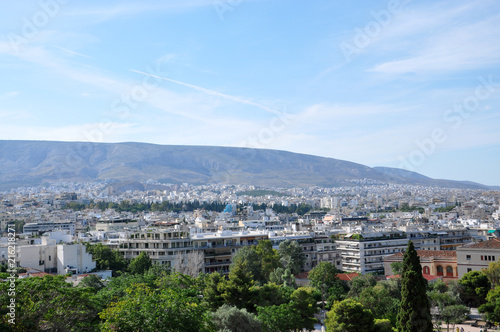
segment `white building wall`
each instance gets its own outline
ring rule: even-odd
[[[92,261],[92,256],[86,252],[86,249],[84,245],[79,243],[70,245],[66,244],[61,244],[57,245],[57,274],[66,274],[66,268],[68,267],[77,269],[77,273],[83,273],[88,272],[96,267],[95,261]]]

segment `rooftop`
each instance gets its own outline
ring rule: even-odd
[[[451,258],[455,258],[456,256],[456,251],[446,250],[416,250],[417,254],[420,258],[429,258],[434,257]],[[395,254],[388,257],[388,258],[392,258],[403,257],[404,253],[400,252]]]
[[[499,248],[500,250],[500,239],[494,238],[492,239],[472,244],[466,245],[463,247],[470,248]]]

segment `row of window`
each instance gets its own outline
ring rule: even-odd
[[[495,256],[485,255],[481,255],[481,260],[488,261],[495,261]],[[471,255],[466,255],[466,260],[471,260]]]

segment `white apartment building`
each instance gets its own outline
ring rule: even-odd
[[[332,238],[326,234],[322,233],[316,233],[314,237],[314,241],[316,245],[316,249],[317,263],[325,261],[333,264],[339,271],[342,267],[342,257],[340,252],[337,248],[336,244]]]
[[[71,222],[57,222],[45,221],[47,222],[27,223],[23,227],[23,233],[27,233],[36,234],[43,233],[51,231],[60,230],[68,230],[72,236],[75,234],[75,229],[76,225],[75,222],[69,221]]]
[[[268,232],[264,231],[242,231],[236,232],[225,230],[227,231],[219,231],[215,233],[193,233],[191,236],[194,250],[202,251],[204,255],[204,272],[207,273],[218,272],[222,274],[228,274],[230,265],[233,257],[240,247],[250,245],[257,245],[259,241],[268,239]]]
[[[76,244],[58,244],[56,253],[57,271],[58,274],[64,274],[68,273],[77,274],[87,273],[96,268],[96,263],[92,260],[92,256],[87,252],[85,247],[81,242]]]
[[[372,233],[350,234],[339,237],[335,242],[342,258],[342,270],[345,271],[357,272],[362,274],[371,273],[384,273],[384,257],[403,251],[407,247],[408,239],[403,232],[387,233],[374,232]]]
[[[176,258],[189,254],[194,249],[188,232],[180,229],[179,227],[174,227],[164,228],[159,227],[125,232],[125,237],[121,238],[111,239],[103,243],[112,249],[116,249],[122,254],[125,259],[130,260],[137,257],[142,252],[146,252],[154,264],[160,264],[169,266],[173,266]]]
[[[40,243],[34,245],[34,240],[30,240],[28,245],[27,241],[19,241],[16,245],[16,250],[15,259],[17,267],[30,268],[41,270],[47,273],[65,274],[69,272],[74,274],[78,274],[88,272],[96,267],[96,263],[92,260],[92,256],[87,252],[85,247],[82,243],[74,244],[56,244],[56,240],[48,237],[42,237]],[[7,257],[7,247],[3,245],[0,249],[0,257],[5,261]]]

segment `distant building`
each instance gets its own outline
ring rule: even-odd
[[[430,277],[441,277],[443,281],[458,280],[457,263],[457,254],[455,251],[443,250],[416,250],[419,257],[422,268],[422,274],[428,279],[435,279]],[[384,258],[384,265],[385,275],[388,276],[394,275],[391,264],[397,262],[403,262],[403,252],[398,253]]]
[[[195,250],[199,250],[203,252],[204,262],[204,272],[209,273],[218,272],[222,274],[229,274],[229,266],[231,265],[233,256],[236,254],[237,250],[243,246],[253,245],[257,245],[259,241],[268,239],[268,233],[261,231],[242,231],[238,232],[228,231],[221,231],[214,233],[200,233],[192,234],[191,238]]]
[[[46,232],[58,230],[69,230],[72,236],[75,234],[75,222],[41,222],[37,223],[26,223],[23,227],[23,233],[29,233],[38,235]]]
[[[356,272],[363,274],[370,273],[384,273],[384,257],[389,256],[402,251],[406,248],[408,240],[403,232],[396,233],[388,232],[386,233],[374,232],[372,233],[348,234],[334,241],[342,257],[342,266],[341,270],[345,271]]]
[[[16,257],[15,259],[17,267],[31,268],[43,271],[47,273],[64,274],[68,273],[77,274],[88,272],[96,267],[96,263],[92,260],[92,256],[87,252],[85,247],[82,243],[74,244],[56,244],[55,240],[42,237],[41,244],[16,245]],[[7,248],[1,247],[0,254],[3,257],[7,257],[6,252]]]
[[[500,257],[500,239],[494,238],[489,240],[472,244],[461,246],[456,249],[458,266],[458,277],[461,278],[466,273],[472,271],[481,271],[481,269],[489,267],[489,263],[497,261]]]
[[[96,231],[102,231],[107,232],[111,231],[122,230],[126,228],[132,228],[141,226],[141,225],[137,220],[125,219],[109,219],[105,220],[99,220],[96,224]]]

